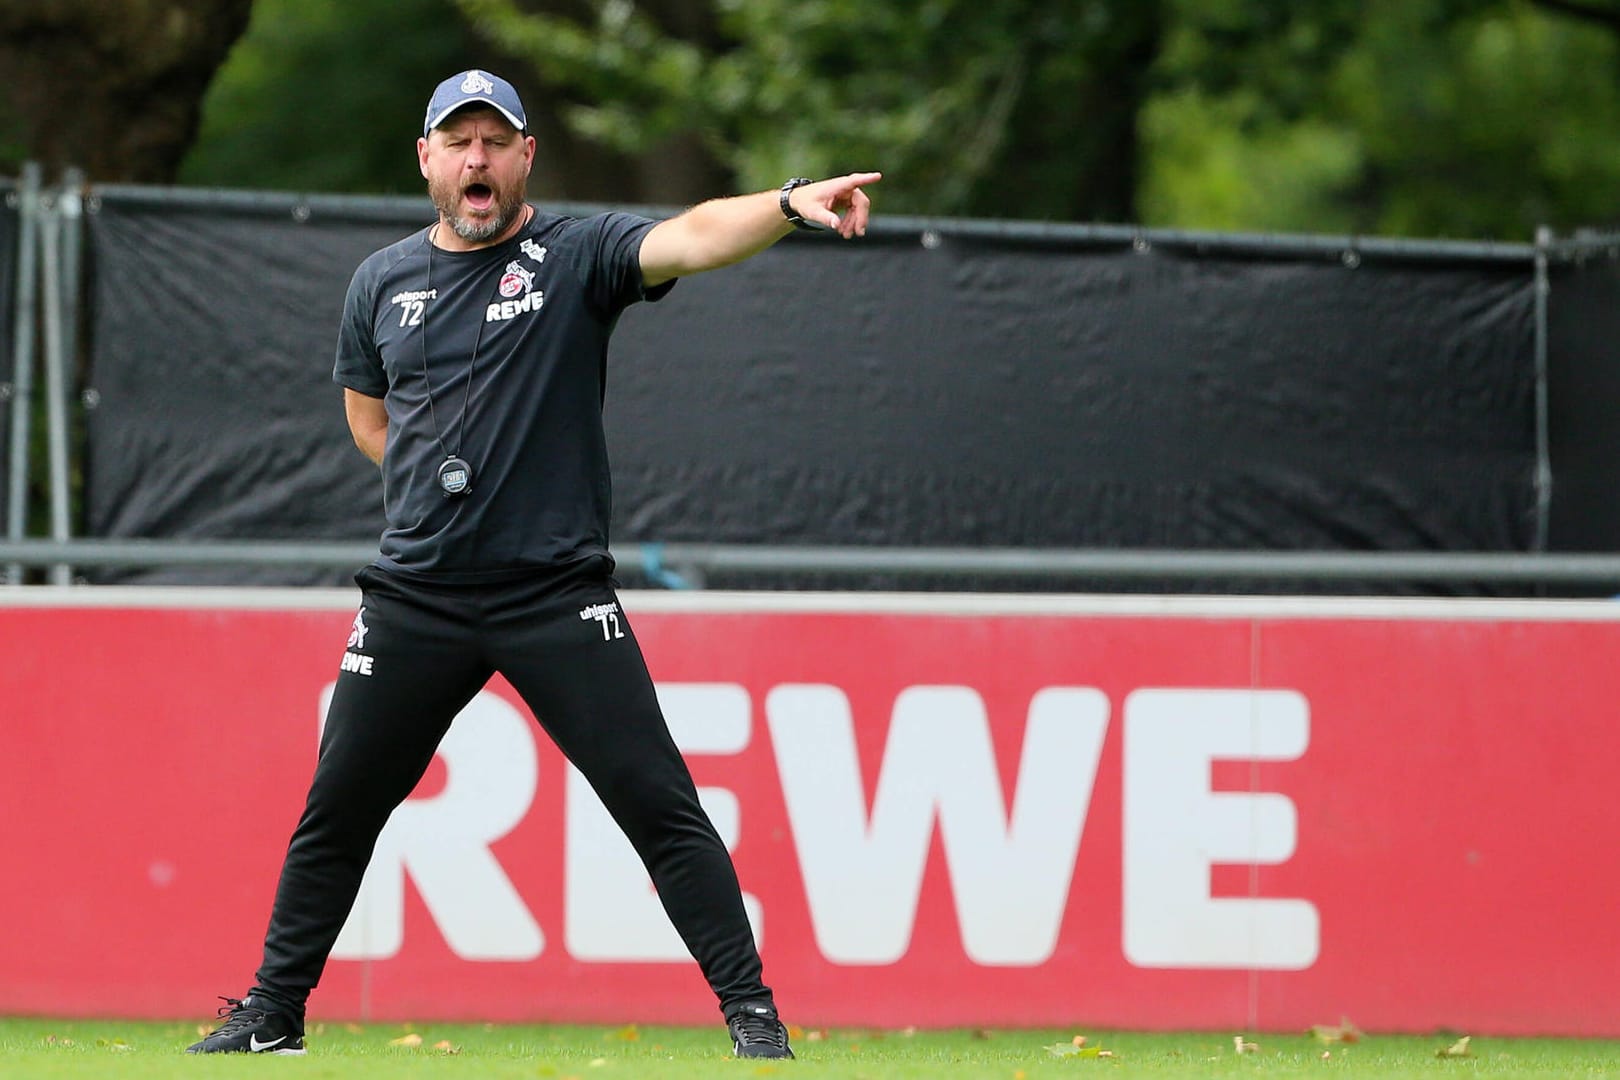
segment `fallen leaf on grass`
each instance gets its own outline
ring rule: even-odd
[[[1075,1035],[1068,1044],[1055,1044],[1046,1048],[1051,1055],[1057,1057],[1102,1058],[1111,1058],[1116,1057],[1114,1053],[1099,1046],[1087,1046],[1087,1036],[1081,1035]]]
[[[1311,1034],[1320,1042],[1327,1044],[1343,1043],[1348,1044],[1359,1042],[1363,1036],[1359,1029],[1347,1018],[1341,1018],[1339,1025],[1314,1025],[1310,1030]]]
[[[1258,1052],[1260,1048],[1258,1044],[1247,1040],[1243,1036],[1239,1035],[1233,1037],[1234,1051],[1239,1054],[1254,1053]]]
[[[447,1040],[442,1040],[434,1045],[433,1049],[449,1055],[459,1054],[461,1052],[459,1047],[451,1043]]]
[[[631,1024],[613,1033],[611,1037],[623,1041],[632,1042],[639,1041],[640,1037],[639,1031],[636,1025]]]
[[[1436,1051],[1436,1056],[1440,1058],[1469,1058],[1473,1056],[1470,1049],[1471,1036],[1463,1036],[1448,1048]]]
[[[411,1048],[421,1047],[423,1041],[421,1035],[414,1032],[412,1032],[395,1039],[389,1041],[389,1045]]]

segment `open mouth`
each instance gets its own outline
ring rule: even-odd
[[[470,209],[478,213],[486,212],[493,207],[495,200],[495,193],[489,186],[481,183],[474,183],[467,186],[463,191],[463,195]]]

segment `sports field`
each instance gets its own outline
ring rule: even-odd
[[[1063,1077],[1220,1077],[1323,1076],[1376,1078],[1547,1077],[1620,1079],[1620,1041],[1470,1038],[1449,1034],[1426,1036],[1361,1036],[1351,1043],[1312,1034],[1290,1035],[1087,1033],[1079,1046],[1072,1031],[793,1031],[798,1060],[789,1062],[738,1061],[731,1057],[723,1028],[449,1025],[313,1025],[308,1033],[311,1050],[305,1057],[187,1057],[181,1051],[204,1029],[192,1023],[0,1019],[0,1075],[25,1080],[262,1076],[359,1080],[437,1077],[605,1080],[609,1078],[808,1077],[889,1080],[938,1076],[1016,1080]]]

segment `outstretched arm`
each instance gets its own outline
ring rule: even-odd
[[[794,230],[779,206],[780,191],[773,190],[754,194],[710,200],[653,227],[643,239],[639,258],[645,287],[652,287],[674,278],[723,267],[753,256]],[[882,174],[868,171],[828,179],[794,188],[788,195],[793,209],[806,219],[838,232],[845,239],[865,234],[871,203],[863,188],[880,180]]]

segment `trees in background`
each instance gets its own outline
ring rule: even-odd
[[[246,27],[253,0],[173,0],[167,3],[108,4],[102,0],[6,0],[0,11],[0,167],[37,159],[53,174],[68,164],[83,168],[93,181],[168,182],[196,135],[201,102],[222,60]]]
[[[788,176],[881,167],[885,172],[884,201],[890,211],[994,217],[1121,220],[1132,215],[1138,156],[1135,117],[1147,94],[1161,31],[1160,0],[896,0],[878,5],[856,0],[604,0],[582,5],[564,0],[454,0],[483,35],[504,44],[549,86],[572,97],[562,117],[573,131],[630,156],[652,154],[687,134],[745,190],[775,186]]]
[[[892,0],[453,0],[209,0],[112,6],[90,0],[10,0],[0,11],[0,166],[26,156],[87,166],[95,178],[305,190],[392,192],[421,190],[411,146],[428,89],[444,74],[475,63],[502,71],[523,90],[542,149],[533,190],[542,198],[680,205],[722,191],[772,187],[788,175],[883,168],[887,213],[1138,223],[1173,228],[1527,239],[1541,223],[1563,230],[1620,219],[1620,0],[1104,0]],[[213,79],[252,2],[253,22]],[[202,87],[209,86],[201,134],[191,145]]]
[[[459,67],[487,62],[484,51],[447,0],[254,0],[253,24],[209,91],[200,136],[175,177],[180,183],[265,189],[401,193],[422,191],[414,147],[429,92],[440,78]]]
[[[765,187],[794,172],[881,166],[888,209],[922,214],[1142,223],[1167,227],[1263,231],[1325,231],[1527,239],[1540,224],[1564,229],[1617,220],[1620,190],[1620,3],[1615,0],[1324,0],[1306,5],[1260,0],[899,0],[876,8],[851,0],[453,0],[485,36],[501,40],[550,86],[577,97],[562,116],[573,132],[631,155],[648,155],[679,134],[694,134],[743,189]]]
[[[1615,221],[1620,210],[1620,156],[1614,136],[1620,125],[1620,6],[1553,0],[1327,0],[1311,5],[1276,5],[1264,0],[1172,0],[1171,29],[1158,63],[1155,93],[1141,115],[1146,167],[1139,193],[1140,218],[1153,223],[1213,228],[1529,239],[1538,224],[1563,229]]]

